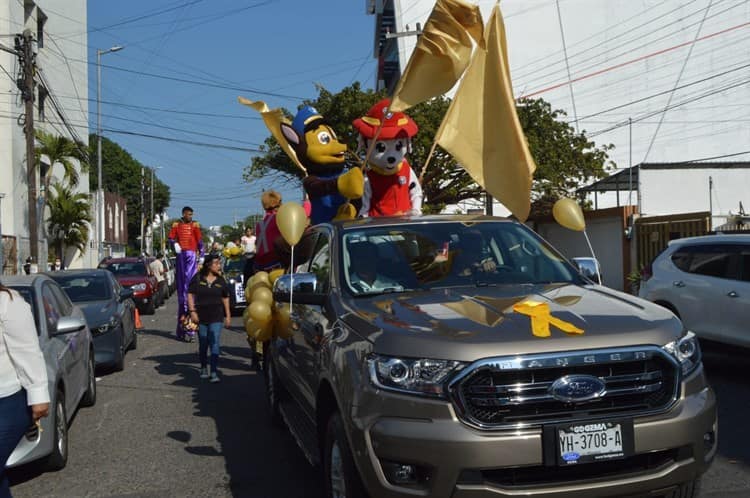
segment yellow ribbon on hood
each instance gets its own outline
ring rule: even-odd
[[[545,338],[551,336],[550,325],[554,326],[568,334],[575,334],[579,335],[584,333],[584,330],[579,328],[568,322],[552,316],[548,304],[529,300],[513,305],[513,310],[518,313],[526,315],[531,318],[531,324],[533,336]]]

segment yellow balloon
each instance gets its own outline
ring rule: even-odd
[[[255,330],[257,329],[257,325],[255,324],[251,318],[250,318],[246,320],[244,324],[246,333],[249,337],[253,338],[255,334]]]
[[[249,307],[246,307],[243,311],[242,316],[243,322],[246,322],[249,317]]]
[[[264,326],[261,327],[256,331],[255,338],[257,341],[264,342],[270,340],[273,336],[273,324],[269,322]]]
[[[287,243],[293,246],[299,242],[306,227],[308,220],[303,207],[295,202],[289,202],[281,205],[276,214],[276,220],[279,230]]]
[[[554,219],[561,225],[566,228],[576,231],[584,231],[586,226],[583,213],[579,205],[573,199],[567,198],[560,198],[554,205],[552,210]]]
[[[261,302],[251,302],[249,306],[249,314],[253,321],[261,327],[267,324],[271,321],[272,315],[271,309],[269,305],[265,303]]]
[[[270,306],[273,304],[273,295],[271,290],[266,287],[259,287],[253,291],[251,301],[252,303],[259,302],[264,303]]]
[[[278,279],[280,276],[284,274],[284,270],[282,269],[276,269],[272,271],[271,271],[269,275],[269,278],[272,285],[275,283],[276,279]]]
[[[252,283],[261,282],[265,282],[270,288],[270,281],[268,272],[262,271],[260,271],[251,277],[250,282]]]
[[[291,329],[291,322],[288,304],[283,303],[275,309],[275,313],[276,335],[283,339],[288,339],[292,337],[293,333]]]

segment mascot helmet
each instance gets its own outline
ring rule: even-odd
[[[354,120],[353,125],[364,138],[373,139],[382,122],[382,128],[378,136],[378,140],[390,140],[403,137],[412,138],[418,131],[418,126],[411,118],[402,112],[391,112],[387,110],[390,103],[390,99],[387,98],[380,101],[370,108],[366,116]]]

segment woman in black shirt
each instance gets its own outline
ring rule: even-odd
[[[231,318],[229,304],[229,293],[227,283],[221,275],[221,261],[218,255],[209,254],[205,258],[202,268],[195,276],[191,282],[188,291],[188,307],[191,319],[199,324],[199,354],[201,366],[200,378],[204,379],[209,378],[209,373],[207,367],[208,359],[207,355],[209,346],[211,350],[210,364],[210,383],[219,382],[217,365],[220,352],[220,335],[222,328],[222,320],[227,328],[231,325]]]

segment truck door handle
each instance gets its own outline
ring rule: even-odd
[[[684,287],[685,285],[683,281],[674,281],[673,284],[673,286],[678,287]]]
[[[738,293],[734,291],[730,291],[727,295],[728,297],[733,298],[739,297]]]

